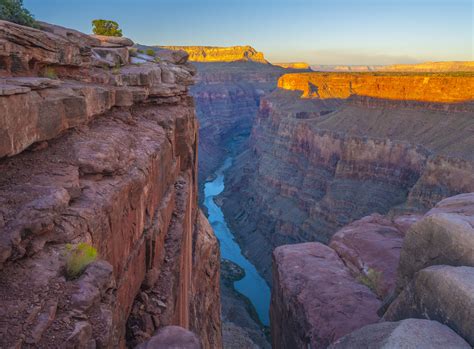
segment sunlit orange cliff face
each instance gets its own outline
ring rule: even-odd
[[[453,103],[466,101],[474,98],[474,74],[467,73],[461,78],[455,74],[443,74],[429,75],[425,74],[383,73],[315,73],[295,73],[282,75],[278,82],[278,87],[284,89],[302,91],[302,97],[323,99],[336,98],[345,99],[352,95],[356,95],[387,99],[406,100],[411,100],[427,102]]]

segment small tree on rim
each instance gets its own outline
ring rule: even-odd
[[[111,36],[116,37],[122,37],[122,31],[119,27],[118,23],[111,20],[97,19],[92,21],[93,29],[93,33],[97,35]]]
[[[34,18],[28,10],[23,7],[23,0],[0,0],[0,19],[16,23],[22,25],[31,27],[38,28],[38,26]]]

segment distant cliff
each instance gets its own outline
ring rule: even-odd
[[[407,64],[381,65],[312,65],[311,68],[315,71],[338,72],[366,72],[379,71],[402,72],[470,72],[474,71],[474,61],[444,61],[442,62],[427,62],[416,64]]]
[[[289,62],[285,63],[272,63],[273,65],[278,66],[285,68],[300,69],[304,69],[308,70],[310,69],[310,65],[308,63],[304,62]]]
[[[446,103],[466,101],[474,97],[474,75],[469,75],[465,77],[450,74],[418,75],[383,73],[324,73],[312,72],[310,73],[295,73],[283,75],[278,82],[278,87],[287,90],[297,90],[303,92],[303,97],[322,99],[329,99],[334,98],[345,99],[352,95],[364,96],[383,99],[398,100],[410,100],[428,102],[441,102]]]
[[[175,50],[181,50],[186,51],[189,55],[189,60],[196,62],[223,62],[246,61],[250,61],[262,63],[268,63],[265,59],[263,53],[256,51],[253,47],[247,45],[247,46],[216,47],[210,46],[161,46],[164,48]]]

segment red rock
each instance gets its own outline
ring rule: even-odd
[[[394,222],[378,214],[374,214],[370,216],[365,217],[346,226],[334,234],[329,245],[332,248],[337,252],[339,256],[356,277],[360,277],[370,272],[371,275],[379,275],[373,286],[376,293],[382,299],[393,291],[395,287],[398,263],[404,234],[399,230]],[[411,216],[403,216],[398,218],[398,224],[403,224],[405,229],[407,225],[415,223],[416,219]]]
[[[274,252],[274,275],[270,315],[271,319],[272,340],[274,348],[303,348],[309,346],[316,348],[324,348],[337,339],[365,325],[379,321],[376,313],[380,303],[372,292],[366,287],[358,283],[352,276],[334,250],[320,243],[305,243],[301,244],[280,246]]]

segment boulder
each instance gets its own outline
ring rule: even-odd
[[[432,266],[419,271],[414,278],[390,306],[384,316],[384,319],[390,321],[396,321],[408,318],[426,318],[434,320],[447,325],[468,341],[471,346],[474,346],[474,267],[469,267],[463,266],[459,267],[447,266]]]
[[[101,47],[97,47],[92,50],[94,57],[102,59],[108,62],[111,66],[124,65],[129,64],[129,51],[126,47],[114,48]]]
[[[474,193],[467,193],[448,198],[439,202],[433,209],[428,212],[422,220],[412,226],[406,235],[401,252],[397,284],[397,292],[401,291],[413,277],[417,271],[432,265],[474,266]]]
[[[166,326],[157,331],[155,335],[147,341],[137,346],[136,349],[168,349],[172,348],[181,349],[201,349],[200,339],[192,332],[181,327],[177,326]]]
[[[399,258],[404,235],[392,221],[378,214],[365,217],[344,227],[335,234],[332,238],[329,246],[335,250],[346,265],[355,275],[369,283],[375,292],[382,298],[383,298],[394,289],[396,281],[396,275]]]
[[[99,35],[91,35],[89,36],[93,39],[97,39],[98,40],[98,44],[92,45],[98,47],[98,46],[105,47],[113,48],[122,47],[129,47],[134,45],[134,43],[131,39],[124,37],[118,37]]]
[[[470,348],[467,342],[448,327],[443,325],[436,321],[425,320],[421,319],[407,319],[397,322],[385,322],[369,325],[355,331],[341,338],[328,347],[331,349],[351,349],[355,348],[378,349],[415,348],[423,348],[438,349],[455,348],[459,349],[466,348]]]
[[[302,243],[304,244],[286,245],[276,248],[273,255],[273,285],[270,314],[273,348],[323,348],[339,338],[367,324],[377,322],[379,318],[376,313],[380,302],[368,288],[357,282],[334,250],[327,246],[319,243]]]

